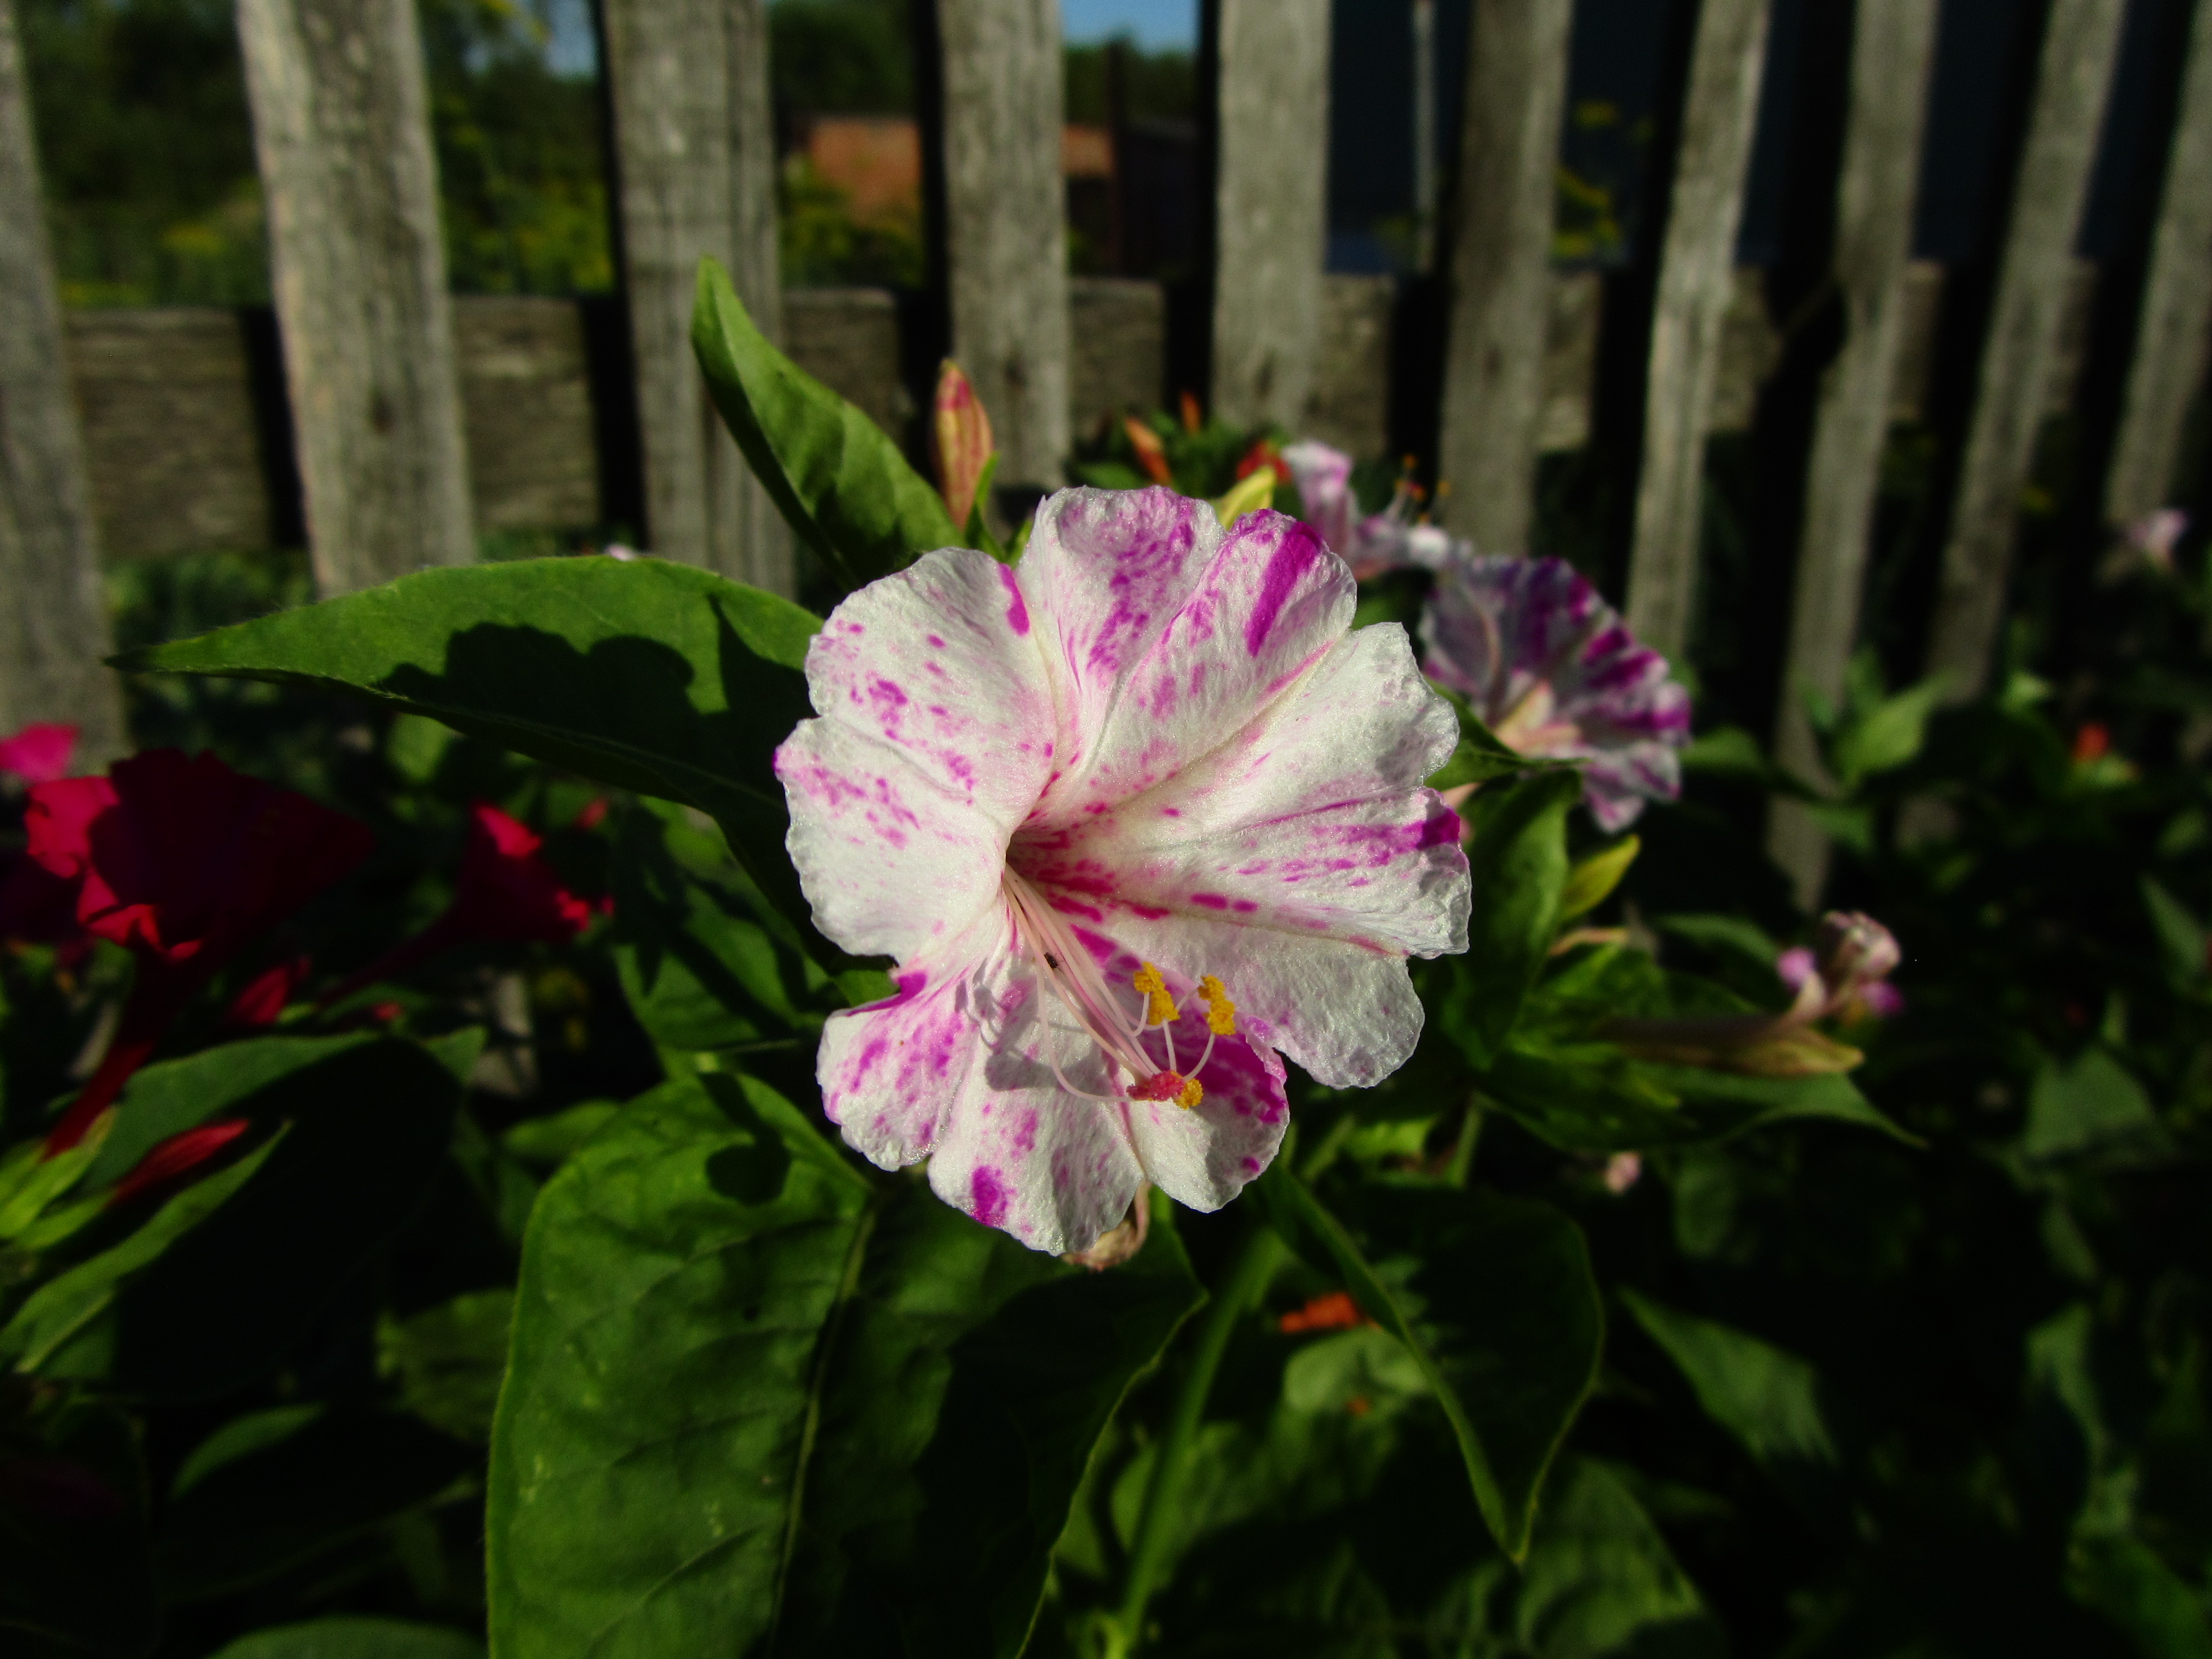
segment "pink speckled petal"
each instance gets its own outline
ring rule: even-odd
[[[1345,630],[1356,601],[1356,583],[1310,526],[1262,509],[1224,533],[1208,506],[1159,489],[1126,492],[1064,490],[1042,507],[1018,577],[1051,664],[1060,713],[1060,773],[1038,806],[1041,818],[1070,823],[1169,779],[1233,735],[1316,660]]]
[[[1310,438],[1288,446],[1281,452],[1301,498],[1305,520],[1315,526],[1330,549],[1350,560],[1353,550],[1355,501],[1350,481],[1354,462],[1347,453]]]
[[[900,996],[830,1018],[817,1062],[826,1111],[849,1144],[884,1169],[930,1158],[930,1182],[940,1198],[986,1224],[1001,1228],[1035,1249],[1054,1252],[1084,1249],[1121,1218],[1136,1192],[1141,1173],[1119,1106],[1066,1093],[1053,1073],[1052,1060],[1078,1088],[1108,1092],[1097,1047],[1054,1005],[1039,1002],[1039,983],[1018,953],[1003,906],[971,926],[939,967],[929,963],[902,975]]]
[[[1332,1087],[1371,1085],[1405,1061],[1419,1032],[1422,1015],[1401,957],[1466,949],[1469,880],[1456,817],[1421,781],[1455,745],[1457,721],[1419,673],[1402,629],[1383,624],[1352,634],[1260,719],[1169,784],[1071,829],[1018,836],[1009,858],[1067,912],[1092,921],[1128,949],[1187,979],[1213,972],[1284,1052]]]
[[[937,947],[995,898],[1004,842],[1042,787],[1052,763],[1052,708],[1045,677],[1011,572],[978,551],[951,550],[931,553],[909,569],[872,584],[840,604],[808,650],[809,691],[821,718],[803,722],[775,756],[792,817],[787,845],[820,928],[845,949],[907,959]]]
[[[1184,1206],[1208,1213],[1228,1204],[1273,1160],[1289,1122],[1285,1066],[1253,1022],[1244,1019],[1237,1036],[1216,1041],[1199,1076],[1203,1097],[1194,1109],[1170,1101],[1131,1100],[1127,1105],[1130,1129],[1146,1177]],[[1168,981],[1178,997],[1180,1015],[1173,1026],[1175,1060],[1187,1076],[1206,1049],[1206,1005],[1192,993],[1193,980],[1171,975]],[[1127,984],[1141,958],[1121,951],[1102,963],[1111,983]],[[1165,1066],[1168,1047],[1157,1032],[1147,1031],[1143,1046]]]

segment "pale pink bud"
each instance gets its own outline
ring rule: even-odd
[[[973,510],[984,468],[994,452],[994,442],[987,413],[963,373],[949,358],[943,362],[933,399],[932,433],[933,454],[941,495],[955,526],[965,528]]]

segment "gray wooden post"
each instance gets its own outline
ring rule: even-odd
[[[1278,422],[1297,435],[1307,422],[1320,350],[1325,248],[1330,0],[1219,0],[1216,275],[1213,297],[1212,402],[1213,414],[1235,425]]]
[[[0,0],[0,736],[36,721],[65,722],[79,727],[76,765],[96,770],[127,748],[118,685],[100,660],[112,648],[78,424],[64,356],[63,325],[41,203],[33,126],[12,0]]]
[[[2050,376],[2066,295],[2073,243],[2083,207],[2107,96],[2125,0],[2051,0],[2030,113],[1948,530],[1927,660],[1928,672],[1945,677],[1947,698],[1963,701],[1983,690],[2002,616],[2019,496],[2031,471],[2036,439],[2048,408]]]
[[[2176,121],[2112,466],[2106,479],[2103,514],[2110,523],[2124,524],[2166,504],[2190,404],[2203,378],[2212,317],[2212,4],[2198,0],[2194,14]]]
[[[1701,0],[1692,47],[1652,323],[1634,533],[1626,596],[1628,624],[1644,641],[1672,659],[1686,647],[1696,586],[1705,443],[1718,376],[1723,322],[1733,292],[1734,257],[1759,100],[1769,12],[1768,0]]]
[[[777,264],[765,0],[605,0],[603,13],[613,110],[624,264],[647,485],[647,543],[655,553],[787,595],[795,592],[790,535],[715,416],[690,343],[690,322],[701,259],[721,261],[757,323],[772,341],[781,337],[781,298]]]
[[[1473,17],[1452,246],[1450,303],[1439,452],[1440,514],[1448,526],[1487,553],[1526,553],[1534,513],[1538,443],[1541,424],[1559,133],[1566,82],[1571,0],[1476,0]]]
[[[1810,690],[1832,704],[1839,697],[1856,635],[1881,459],[1898,358],[1937,0],[1857,0],[1841,164],[1837,188],[1832,274],[1844,312],[1844,341],[1820,381],[1808,462],[1790,638],[1778,722],[1776,757],[1787,769],[1810,781],[1822,778],[1820,757],[1802,697]],[[1778,798],[1769,823],[1769,853],[1790,876],[1801,906],[1813,909],[1826,876],[1829,842],[1800,804]]]
[[[937,0],[943,57],[945,173],[952,350],[988,411],[1002,455],[996,477],[1001,484],[1059,485],[1069,448],[1070,329],[1060,146],[1063,100],[1061,40],[1057,0]]]
[[[270,229],[275,292],[316,578],[325,593],[362,588],[425,566],[462,564],[475,557],[469,486],[421,43],[412,0],[237,0],[237,20]]]

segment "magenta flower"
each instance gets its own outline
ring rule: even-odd
[[[1435,569],[1468,548],[1465,542],[1454,542],[1440,527],[1413,521],[1416,499],[1410,487],[1401,483],[1388,507],[1373,514],[1359,515],[1351,484],[1352,457],[1316,440],[1304,440],[1286,447],[1281,456],[1297,487],[1307,520],[1352,568],[1356,579],[1364,580],[1390,569],[1414,566]]]
[[[0,774],[12,775],[28,785],[46,784],[67,775],[78,734],[78,726],[67,723],[40,723],[26,726],[13,735],[0,741]]]
[[[1042,1251],[1083,1250],[1121,1221],[1146,1179],[1193,1209],[1219,1208],[1272,1160],[1286,1124],[1283,1053],[1329,1086],[1372,1085],[1408,1058],[1422,1024],[1405,960],[1465,949],[1469,886],[1456,816],[1422,781],[1455,746],[1451,711],[1427,689],[1397,626],[1348,631],[1356,594],[1351,574],[1308,526],[1261,510],[1224,532],[1205,503],[1154,489],[1064,491],[1044,502],[1018,570],[964,549],[943,550],[845,599],[811,647],[806,668],[815,708],[775,757],[793,816],[788,845],[819,927],[845,949],[897,959],[896,996],[830,1018],[817,1062],[827,1111],[852,1145],[884,1169],[929,1159],[931,1184],[944,1200]]]
[[[1674,800],[1680,793],[1679,749],[1689,740],[1689,694],[1671,678],[1665,658],[1635,640],[1616,613],[1566,562],[1461,554],[1441,568],[1422,625],[1427,672],[1437,682],[1468,697],[1475,714],[1500,740],[1522,756],[1585,761],[1585,799],[1601,829],[1616,832],[1636,819],[1648,799]]]

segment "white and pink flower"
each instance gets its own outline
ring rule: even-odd
[[[1477,717],[1505,744],[1526,757],[1584,761],[1585,799],[1601,829],[1616,832],[1635,820],[1649,799],[1674,800],[1680,793],[1678,751],[1690,735],[1691,700],[1659,653],[1639,643],[1591,586],[1564,560],[1479,556],[1462,552],[1441,567],[1422,623],[1426,670],[1438,683],[1467,696]]]
[[[1372,514],[1358,515],[1351,481],[1353,462],[1348,454],[1310,438],[1288,446],[1281,454],[1300,493],[1306,519],[1351,568],[1356,578],[1364,580],[1394,568],[1415,567],[1436,569],[1469,544],[1454,541],[1442,528],[1414,520],[1415,498],[1411,488],[1402,483],[1386,507]]]
[[[1470,893],[1456,816],[1422,781],[1455,748],[1455,720],[1423,679],[1401,628],[1349,629],[1356,593],[1351,573],[1308,526],[1264,510],[1224,531],[1206,504],[1158,489],[1064,491],[1043,503],[1018,569],[965,549],[942,550],[846,599],[810,648],[806,672],[817,718],[802,722],[775,757],[791,808],[790,850],[821,930],[847,950],[896,959],[896,996],[830,1018],[817,1063],[827,1111],[853,1146],[884,1169],[929,1159],[931,1185],[947,1202],[1043,1251],[1081,1250],[1123,1219],[1145,1180],[1194,1209],[1218,1209],[1268,1164],[1285,1129],[1285,1054],[1332,1087],[1373,1085],[1409,1057],[1423,1022],[1406,958],[1464,950]]]

